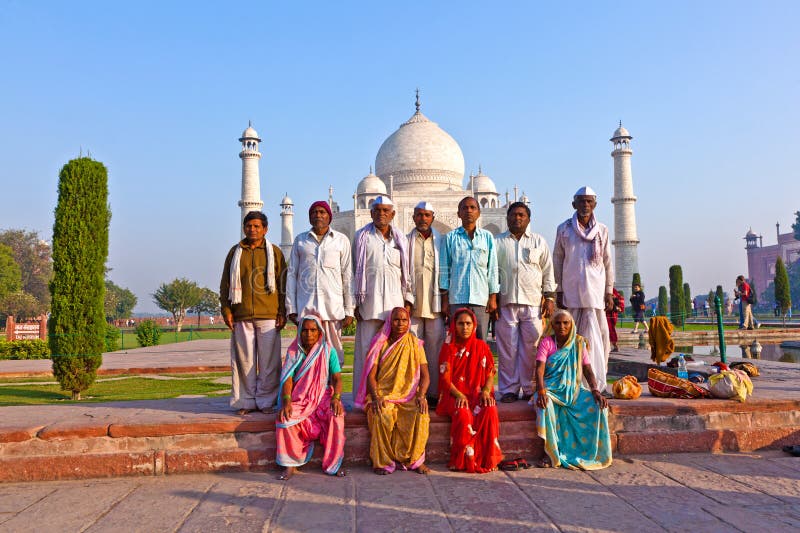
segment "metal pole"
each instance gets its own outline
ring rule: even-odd
[[[721,299],[716,295],[714,300],[717,318],[717,325],[719,341],[720,351],[720,358],[722,363],[726,363],[726,350],[724,334],[724,330],[722,314],[722,304]]]

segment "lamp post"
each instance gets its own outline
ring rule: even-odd
[[[721,300],[717,294],[714,299],[716,313],[717,319],[717,325],[719,341],[720,351],[720,356],[721,362],[726,363],[726,349],[724,335],[724,331],[722,313],[722,304]]]

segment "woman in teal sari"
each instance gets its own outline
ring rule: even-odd
[[[607,418],[607,401],[599,390],[589,361],[586,340],[577,334],[574,320],[567,310],[558,310],[554,314],[538,348],[535,378],[537,391],[534,398],[537,415],[537,434],[543,439],[545,455],[538,466],[547,467],[551,466],[584,470],[596,470],[610,466],[612,461],[610,437]],[[590,386],[588,390],[582,386],[583,379]]]

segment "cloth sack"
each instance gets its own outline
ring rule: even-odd
[[[695,399],[700,398],[708,398],[710,395],[707,389],[689,381],[651,367],[648,371],[648,387],[650,392],[653,396],[665,398]]]
[[[748,375],[743,370],[724,370],[717,374],[714,374],[709,377],[709,391],[714,397],[724,399],[734,399],[740,402],[745,402],[748,395],[752,395],[753,387],[752,383]]]
[[[750,377],[755,377],[759,376],[759,371],[756,365],[750,362],[738,362],[731,365],[730,366],[731,369],[737,369],[743,371]]]
[[[659,316],[655,316],[650,319],[650,325],[649,342],[651,350],[651,359],[658,364],[666,361],[675,349],[675,345],[671,335],[673,331],[673,326],[667,317]]]
[[[642,389],[635,376],[627,375],[614,383],[612,389],[614,398],[621,399],[636,399],[641,395]]]

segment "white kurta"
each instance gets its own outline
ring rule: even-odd
[[[286,287],[286,313],[301,316],[307,311],[316,311],[324,321],[342,320],[347,316],[354,316],[354,306],[352,280],[351,246],[348,238],[340,232],[329,230],[320,242],[308,231],[300,234],[295,238],[289,260]]]
[[[354,239],[356,244],[354,253],[357,258],[361,252],[358,248],[361,232],[369,231],[365,239],[366,253],[365,271],[366,281],[366,296],[363,303],[358,306],[361,318],[365,320],[384,320],[389,312],[395,307],[403,307],[406,300],[414,302],[413,294],[404,294],[402,286],[401,252],[392,238],[385,239],[379,231],[371,230],[369,226],[359,230]]]
[[[589,357],[599,390],[603,391],[606,386],[607,364],[610,351],[610,343],[607,322],[605,318],[605,294],[613,293],[614,273],[611,257],[611,246],[608,228],[593,218],[594,224],[599,224],[598,235],[602,248],[602,262],[595,264],[591,262],[593,243],[582,238],[577,232],[584,229],[574,229],[571,218],[558,226],[553,256],[554,274],[557,290],[563,293],[563,303],[572,314],[575,320],[578,334],[586,338],[589,345]]]

